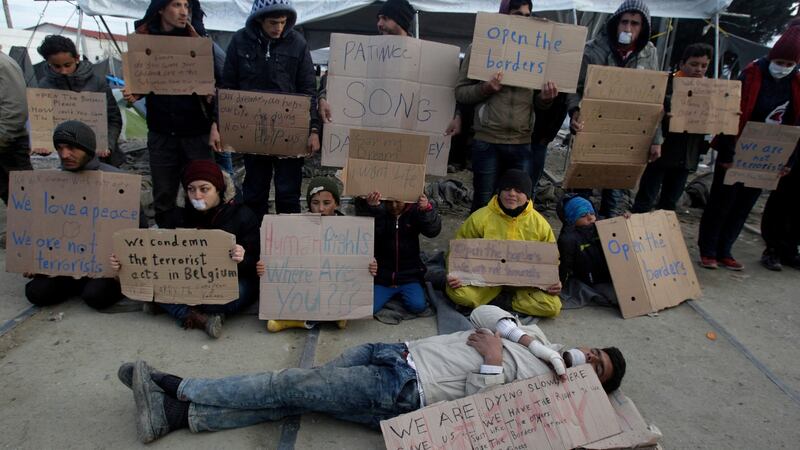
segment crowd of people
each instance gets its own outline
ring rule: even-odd
[[[462,133],[462,111],[473,111],[471,152],[474,190],[471,214],[453,234],[454,239],[518,240],[557,243],[560,255],[559,282],[545,288],[465,285],[457,276],[447,276],[444,292],[453,303],[469,313],[474,330],[399,344],[364,344],[321,367],[210,380],[183,378],[156,371],[142,361],[121,366],[118,377],[135,392],[140,439],[147,443],[175,429],[214,430],[243,426],[309,411],[325,412],[341,419],[377,426],[379,421],[440,401],[460,398],[490,386],[555,371],[559,376],[571,365],[590,363],[608,392],[617,388],[625,372],[625,360],[617,348],[574,348],[563,352],[536,326],[521,327],[514,315],[490,304],[504,292],[510,298],[509,311],[529,316],[558,317],[563,294],[613,304],[617,301],[594,221],[627,213],[620,190],[603,189],[596,213],[591,190],[568,192],[556,208],[563,224],[559,238],[534,205],[534,189],[543,170],[547,145],[568,114],[572,133],[580,133],[584,126],[580,105],[588,64],[659,71],[648,6],[641,0],[625,0],[585,48],[576,94],[559,93],[558,80],[547,80],[539,90],[504,85],[502,72],[485,81],[468,78],[471,48],[467,49],[455,89],[456,111],[444,134]],[[233,180],[230,154],[222,150],[214,96],[145,94],[123,91],[129,103],[146,98],[148,142],[156,225],[160,228],[220,229],[237,237],[229,257],[238,264],[239,298],[224,305],[146,304],[149,312],[166,311],[184,327],[200,329],[218,339],[225,316],[242,311],[256,301],[265,266],[260,257],[259,219],[269,212],[270,184],[274,184],[276,214],[308,212],[329,216],[340,215],[341,194],[334,178],[313,178],[308,184],[305,209],[300,207],[303,158],[244,155],[245,177],[239,194]],[[732,247],[762,190],[722,182],[736,152],[736,136],[717,135],[710,144],[705,135],[669,132],[671,80],[677,77],[704,77],[714,56],[711,46],[699,43],[687,46],[667,86],[666,114],[654,133],[645,170],[631,212],[642,213],[656,208],[674,210],[689,176],[710,147],[718,152],[710,198],[701,222],[698,241],[702,267],[742,270],[744,266],[732,256]],[[244,27],[235,33],[226,51],[214,45],[215,84],[220,88],[305,95],[312,97],[307,144],[309,155],[319,150],[321,130],[332,119],[323,81],[319,89],[307,42],[294,27],[298,17],[289,0],[255,0]],[[445,232],[437,206],[422,193],[415,203],[402,203],[371,191],[357,202],[357,212],[375,219],[375,257],[368,268],[374,279],[374,312],[395,298],[412,314],[425,310],[428,302],[424,287],[426,268],[420,257],[420,235],[431,238]],[[90,170],[117,171],[123,159],[118,143],[122,120],[110,89],[79,56],[73,42],[62,36],[47,36],[38,49],[48,66],[42,88],[105,93],[108,99],[108,148],[99,148],[92,128],[75,120],[58,124],[52,136],[63,170],[75,172]],[[794,22],[765,56],[743,69],[740,132],[748,121],[795,125],[800,123],[800,22]],[[0,151],[2,198],[7,203],[9,170],[30,170],[25,84],[18,65],[0,53]],[[766,205],[761,230],[767,245],[761,262],[772,271],[785,265],[800,269],[798,246],[800,218],[790,202],[799,187],[793,156]],[[123,298],[117,278],[63,278],[28,273],[26,295],[31,303],[49,306],[79,295],[93,308],[103,309]],[[207,37],[200,0],[152,0],[143,18],[135,22],[136,33],[158,36]],[[415,9],[405,0],[390,0],[382,5],[376,20],[379,34],[410,36]],[[531,17],[531,0],[502,0],[499,13]],[[311,321],[269,320],[269,331],[316,326]],[[110,265],[118,271],[125,262],[109,254]]]

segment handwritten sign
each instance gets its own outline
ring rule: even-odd
[[[581,446],[588,450],[601,450],[639,448],[645,448],[657,445],[663,436],[657,429],[649,427],[633,401],[618,389],[607,396],[616,414],[622,433]]]
[[[587,27],[559,23],[543,19],[533,19],[504,14],[480,12],[476,16],[468,75],[470,79],[489,80],[498,72],[503,72],[502,84],[536,89],[540,89],[545,82],[551,80],[557,81],[560,92],[575,93],[587,34]]]
[[[325,320],[358,319],[372,316],[373,306],[373,279],[368,270],[374,252],[374,219],[362,217],[324,217],[305,213],[304,215],[265,215],[261,229],[261,257],[266,266],[266,273],[261,277],[259,319]]]
[[[577,134],[570,154],[570,158],[563,185],[569,188],[616,188],[629,189],[635,187],[646,166],[653,137],[661,118],[668,74],[663,72],[613,67],[590,65],[587,72],[583,98],[581,104],[580,117],[584,122],[584,129]]]
[[[451,139],[444,133],[455,112],[454,90],[458,75],[459,47],[399,36],[364,36],[333,33],[331,37],[330,61],[327,84],[327,99],[331,106],[333,123],[325,125],[322,146],[322,165],[342,168],[346,164],[350,143],[349,131],[354,128],[394,132],[422,134],[430,137],[426,173],[445,176]]]
[[[426,136],[353,129],[350,134],[351,142],[348,160],[344,172],[344,195],[364,195],[378,191],[385,198],[415,203],[424,190],[427,152],[429,138]]]
[[[226,150],[235,152],[289,156],[298,156],[308,153],[307,146],[310,122],[310,98],[306,96],[229,90],[220,89],[218,93],[219,115],[219,129],[222,143]]]
[[[562,383],[552,374],[521,380],[461,399],[439,403],[381,422],[381,429],[387,449],[516,449],[525,448],[554,450],[575,448],[620,433],[621,429],[609,400],[592,368],[588,364],[567,369],[568,383]]]
[[[194,304],[225,304],[239,297],[237,263],[230,258],[229,252],[236,244],[235,236],[222,230],[166,229],[128,229],[114,233],[114,250],[121,263],[119,275],[123,293],[131,299],[167,303]]]
[[[733,167],[727,170],[724,180],[724,184],[733,184],[741,181],[745,186],[764,189],[776,189],[780,178],[780,173],[794,151],[800,136],[800,127],[756,122],[747,122],[737,142]]]
[[[127,88],[131,93],[140,94],[189,95],[193,94],[210,95],[215,93],[215,80],[214,76],[212,42],[210,38],[165,36],[161,35],[129,34],[127,43],[128,51],[122,54],[124,76]]]
[[[673,90],[671,98],[671,115],[669,123],[669,132],[684,132],[698,134],[723,134],[734,135],[738,134],[741,93],[741,80],[724,80],[688,77],[674,77],[673,82]]]
[[[55,170],[11,171],[7,226],[6,270],[10,272],[93,278],[114,277],[114,272],[107,264],[113,249],[113,232],[123,229],[139,227],[141,175],[94,171],[71,172]]]
[[[449,273],[459,278],[465,285],[488,286],[498,286],[547,287],[557,283],[559,279],[558,271],[559,257],[556,243],[477,239],[455,239],[450,241],[450,251],[448,261]]]
[[[57,125],[68,120],[78,120],[89,126],[96,133],[96,150],[105,150],[109,149],[108,138],[107,101],[105,93],[85,92],[75,92],[63,90],[49,89],[27,88],[28,111],[31,129],[31,150],[38,153],[48,153],[54,150],[53,139],[53,131]]]
[[[676,214],[672,211],[659,210],[648,214],[634,214],[628,219],[621,217],[598,221],[597,226],[623,317],[628,318],[646,314],[677,305],[690,298],[698,298],[702,293],[690,259]]]

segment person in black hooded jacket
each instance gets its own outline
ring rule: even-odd
[[[319,123],[316,98],[316,78],[309,47],[302,35],[293,28],[297,18],[296,12],[288,0],[256,0],[244,27],[235,33],[228,48],[221,84],[223,88],[250,91],[266,91],[287,94],[299,94],[311,97],[309,132],[307,146],[310,154],[320,149]],[[269,191],[274,171],[275,193],[275,208],[278,213],[297,213],[301,211],[300,204],[303,158],[282,158],[271,156],[249,154],[244,156],[246,174],[243,186],[244,202],[260,217],[269,212]],[[216,124],[212,128],[212,143],[218,151],[222,148]]]
[[[97,154],[103,162],[119,167],[125,160],[124,156],[119,150],[117,142],[123,125],[122,117],[115,98],[105,79],[94,74],[93,65],[89,60],[80,60],[75,44],[69,38],[58,35],[47,35],[36,51],[46,60],[46,67],[45,78],[39,81],[39,87],[46,89],[68,90],[75,92],[93,92],[105,94],[107,102],[107,123],[108,149],[98,149]]]

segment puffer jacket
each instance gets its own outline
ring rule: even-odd
[[[47,66],[45,78],[39,82],[41,88],[50,89],[67,90],[75,92],[86,92],[105,93],[107,101],[107,124],[109,151],[118,152],[117,142],[123,125],[120,111],[112,92],[105,79],[94,74],[92,62],[83,60],[79,63],[74,73],[67,75],[63,75],[54,71]]]
[[[500,240],[519,240],[555,243],[556,241],[553,231],[546,219],[533,208],[533,202],[529,201],[524,211],[516,217],[509,216],[501,208],[496,194],[490,201],[488,205],[476,211],[469,216],[456,233],[455,239],[469,239],[478,238]]]

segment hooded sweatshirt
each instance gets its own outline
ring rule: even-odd
[[[58,73],[46,66],[45,78],[40,81],[40,88],[66,90],[77,92],[91,92],[102,93],[106,94],[107,104],[108,141],[111,152],[117,151],[117,142],[122,126],[122,119],[120,111],[112,92],[107,83],[102,77],[95,75],[92,62],[84,60],[78,64],[76,70],[72,74],[64,75]]]
[[[262,5],[269,2],[256,1],[244,28],[237,31],[232,38],[228,48],[221,84],[223,88],[251,91],[263,91],[290,94],[299,94],[311,97],[311,120],[308,128],[320,130],[320,121],[317,111],[316,90],[316,77],[307,42],[302,35],[293,28],[296,22],[296,11],[286,2],[276,2],[272,4]],[[261,29],[261,20],[264,16],[274,12],[284,13],[287,18],[287,23],[280,37],[276,39],[271,38]]]

